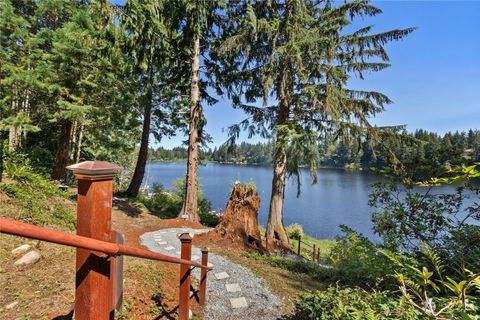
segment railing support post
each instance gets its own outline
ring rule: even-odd
[[[301,237],[299,234],[298,239],[298,256],[301,256]]]
[[[112,198],[112,189],[113,179],[121,167],[107,162],[86,161],[68,167],[74,174],[78,182],[77,211],[77,235],[104,241],[111,242],[112,227],[111,220]],[[114,319],[113,294],[113,283],[111,279],[111,264],[113,258],[99,252],[78,248],[76,255],[76,280],[75,303],[75,316],[76,320]]]
[[[320,248],[318,248],[317,251],[317,263],[320,264]]]
[[[207,269],[202,267],[201,272],[200,282],[199,303],[203,307],[206,303],[206,297],[207,289],[206,291],[207,275]],[[208,258],[209,248],[205,247],[201,250],[202,254],[202,258],[201,263],[206,266],[208,265]]]
[[[313,262],[315,262],[316,256],[316,246],[317,245],[313,244],[312,259]]]
[[[187,265],[180,265],[180,279],[179,302],[179,320],[189,320],[189,309],[190,287],[191,283],[190,278],[191,267]],[[189,233],[183,233],[178,236],[181,242],[181,258],[187,260],[191,260],[191,255],[192,243],[193,235]]]

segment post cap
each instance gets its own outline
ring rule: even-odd
[[[186,240],[187,241],[189,240],[190,242],[193,238],[193,234],[191,233],[180,233],[182,234],[177,234],[177,237],[182,241]]]
[[[74,174],[91,175],[110,175],[115,174],[123,169],[121,166],[111,163],[104,161],[86,161],[75,164],[65,167],[69,170],[72,170]]]
[[[209,248],[207,247],[202,247],[201,250],[202,253],[208,253],[209,252]]]

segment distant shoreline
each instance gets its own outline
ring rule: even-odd
[[[271,164],[254,163],[232,162],[224,162],[218,161],[209,160],[205,161],[200,161],[200,165],[208,163],[212,163],[226,165],[233,165],[242,166],[247,167],[245,166],[266,167],[271,168],[274,166]],[[318,169],[337,169],[346,171],[359,172],[368,172],[370,171],[363,168],[356,168],[354,169],[342,167],[328,166],[319,166]],[[158,160],[148,161],[148,163],[186,163],[188,159],[180,159],[176,160]],[[304,165],[299,167],[303,169],[309,169]]]

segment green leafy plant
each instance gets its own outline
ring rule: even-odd
[[[288,233],[289,238],[298,239],[304,236],[303,227],[299,224],[297,222],[286,227],[287,235]]]

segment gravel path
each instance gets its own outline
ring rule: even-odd
[[[214,268],[209,274],[207,282],[207,305],[205,311],[205,320],[230,320],[247,320],[276,319],[280,317],[280,299],[271,293],[266,287],[263,282],[248,269],[214,253],[209,253],[209,265]],[[171,228],[143,234],[140,238],[142,244],[151,250],[173,256],[180,257],[180,242],[176,234],[187,232],[195,234],[209,231],[209,229]],[[192,252],[192,260],[200,262],[201,258],[200,248],[193,247]],[[199,270],[195,269],[193,275],[199,280]]]

